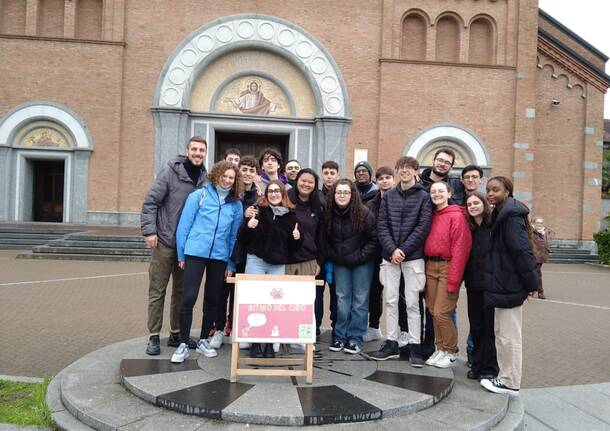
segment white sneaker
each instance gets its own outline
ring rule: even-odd
[[[273,346],[272,346],[274,353],[278,353],[280,349],[281,344],[279,343],[273,343]]]
[[[197,346],[196,351],[201,354],[202,354],[206,357],[216,357],[218,354],[216,350],[212,347],[208,341],[204,339],[201,339],[197,342]]]
[[[222,331],[216,331],[209,341],[210,346],[215,349],[219,349],[222,345],[224,340],[224,335]]]
[[[457,358],[456,354],[452,353],[444,352],[444,353],[441,357],[437,359],[435,364],[434,365],[435,367],[442,368],[448,368],[452,367],[455,363]]]
[[[250,343],[244,342],[240,342],[239,345],[239,349],[242,350],[248,350],[250,347]]]
[[[401,331],[399,337],[397,341],[398,343],[399,349],[408,345],[408,332],[402,331]]]
[[[436,350],[425,362],[425,364],[431,366],[435,366],[437,361],[439,360],[441,356],[443,356],[445,352],[444,352],[441,350]]]
[[[376,340],[380,340],[383,336],[380,329],[376,328],[368,327],[367,331],[366,332],[363,337],[363,341],[366,342],[374,341]]]
[[[171,362],[174,363],[183,363],[185,359],[189,357],[189,353],[187,345],[185,343],[181,343],[177,348],[171,358]]]

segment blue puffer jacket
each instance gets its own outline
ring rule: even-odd
[[[229,259],[236,241],[237,233],[243,218],[243,210],[241,201],[236,197],[230,195],[221,203],[215,186],[208,182],[205,187],[190,194],[187,199],[179,222],[176,237],[178,261],[184,261],[186,255],[218,260],[227,261],[229,271],[235,271],[235,265]],[[202,193],[206,194],[201,202]]]
[[[421,184],[417,183],[406,191],[402,190],[400,184],[385,193],[381,202],[378,219],[378,234],[382,257],[390,262],[392,254],[398,247],[406,254],[406,261],[424,258],[423,247],[430,229],[433,209],[429,195]]]

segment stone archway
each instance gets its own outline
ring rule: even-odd
[[[418,133],[405,148],[403,154],[409,156],[413,157],[421,161],[429,148],[437,142],[447,142],[449,146],[454,147],[457,153],[461,153],[466,164],[475,164],[481,167],[488,173],[491,169],[491,160],[485,144],[482,139],[473,132],[464,127],[453,124],[441,124],[431,126]]]
[[[333,159],[344,165],[347,129],[351,120],[346,86],[336,63],[321,43],[303,29],[290,22],[272,16],[253,14],[241,14],[224,17],[203,26],[189,35],[173,52],[166,61],[158,81],[152,109],[156,128],[156,170],[160,169],[169,158],[183,150],[183,146],[190,135],[199,130],[211,136],[209,131],[230,119],[232,130],[243,128],[261,128],[267,131],[278,130],[287,127],[291,128],[291,157],[302,155],[308,158],[308,164],[315,168],[319,167],[324,160]],[[247,49],[271,52],[285,59],[298,69],[308,83],[315,98],[315,112],[313,118],[283,118],[281,122],[270,122],[267,118],[233,115],[229,117],[217,112],[198,112],[194,115],[190,109],[190,97],[196,80],[210,64],[221,57],[234,52]],[[299,138],[299,129],[302,133],[303,139]]]
[[[75,223],[87,223],[88,164],[92,147],[92,142],[88,131],[78,116],[66,107],[52,102],[33,102],[18,107],[9,112],[0,122],[0,221],[32,221],[32,187],[35,165],[45,163],[61,165],[63,181],[61,188],[63,196],[61,221]]]

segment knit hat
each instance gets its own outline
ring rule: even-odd
[[[372,166],[366,161],[361,161],[357,163],[354,168],[354,175],[359,168],[364,167],[368,172],[370,177],[372,178],[373,170],[372,171]]]

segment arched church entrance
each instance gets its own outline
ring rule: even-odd
[[[91,140],[88,132],[79,118],[66,107],[50,102],[37,102],[20,106],[9,112],[0,122],[0,196],[6,196],[0,202],[0,221],[37,222],[58,222],[87,223],[87,215],[88,163],[91,152]]]
[[[200,135],[208,141],[208,165],[221,158],[227,148],[236,147],[244,154],[258,155],[264,147],[277,148],[287,159],[297,158],[303,166],[320,167],[324,160],[333,159],[344,165],[347,130],[351,120],[345,84],[337,65],[324,47],[311,35],[294,24],[271,16],[242,14],[226,17],[205,25],[187,37],[168,58],[158,82],[153,111],[156,129],[156,170],[160,169],[168,159],[183,151],[184,145],[189,136]]]

